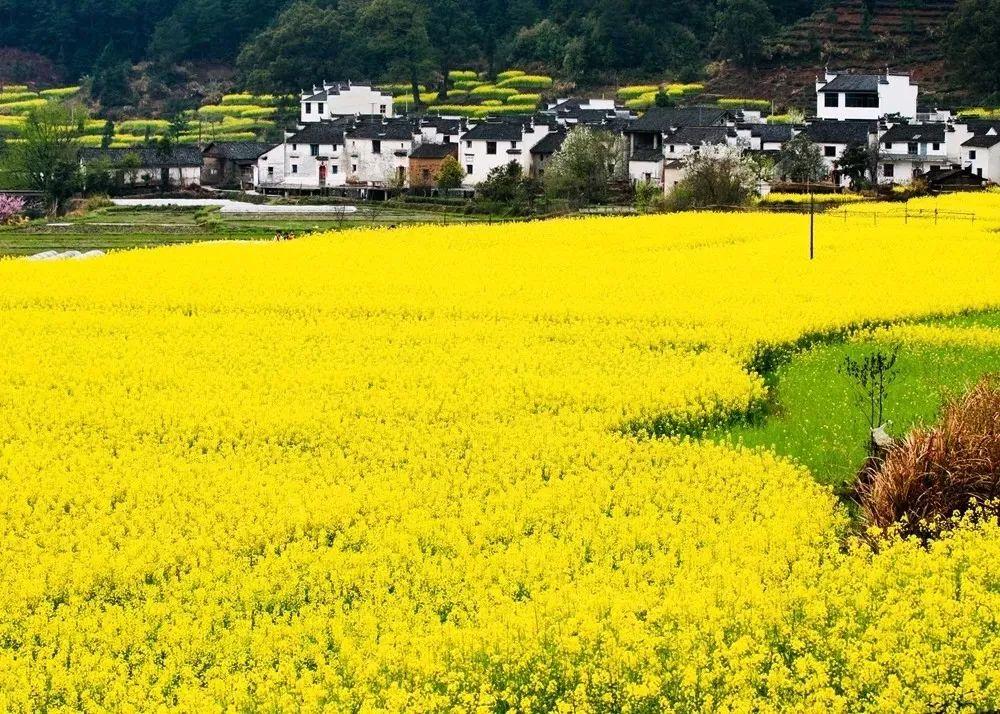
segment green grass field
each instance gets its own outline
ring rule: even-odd
[[[740,443],[752,447],[770,448],[808,467],[818,480],[842,492],[851,484],[865,458],[868,430],[866,417],[856,402],[857,391],[850,379],[838,370],[847,356],[860,357],[878,348],[892,348],[888,342],[824,344],[805,351],[777,370],[771,380],[775,385],[770,406],[765,415],[751,423],[714,430],[707,437]],[[889,430],[894,437],[902,436],[915,425],[934,422],[947,394],[961,393],[985,374],[1000,372],[1000,349],[965,346],[940,346],[915,345],[901,347],[897,364],[898,376],[889,391],[886,414],[891,423]],[[927,321],[931,324],[959,327],[977,326],[1000,330],[1000,311]]]
[[[185,208],[134,208],[112,207],[98,209],[81,216],[73,216],[51,221],[35,221],[26,226],[13,229],[0,229],[0,256],[22,256],[52,249],[64,250],[75,249],[83,251],[93,249],[114,250],[213,240],[264,240],[272,238],[277,231],[289,231],[300,234],[321,231],[343,230],[361,227],[400,225],[410,223],[438,223],[442,224],[498,221],[499,217],[422,210],[375,204],[361,204],[358,212],[341,218],[330,216],[224,215],[213,209]]]

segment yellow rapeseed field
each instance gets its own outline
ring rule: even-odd
[[[672,711],[956,711],[1000,708],[1000,529],[994,522],[960,528],[930,546],[889,539],[877,550],[853,538],[844,508],[803,469],[773,455],[692,440],[644,437],[654,424],[681,431],[745,410],[766,397],[764,381],[749,369],[774,351],[814,335],[929,314],[1000,305],[1000,238],[984,222],[906,225],[817,217],[817,260],[809,262],[803,216],[682,214],[677,216],[355,231],[272,244],[223,243],[122,253],[83,263],[0,262],[0,711]]]

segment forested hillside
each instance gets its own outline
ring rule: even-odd
[[[122,84],[122,75],[136,63],[145,62],[163,72],[185,62],[236,67],[239,81],[258,90],[293,91],[313,79],[340,77],[429,81],[455,67],[475,66],[488,71],[503,65],[533,66],[570,81],[598,83],[666,73],[681,81],[704,77],[707,62],[722,59],[744,69],[809,62],[813,67],[825,59],[900,62],[901,43],[921,53],[904,61],[936,62],[946,55],[949,27],[963,27],[954,17],[956,0],[529,0],[88,0],[0,0],[0,51],[16,51],[53,65],[69,80],[91,75],[99,86]],[[958,0],[968,20],[959,41],[951,43],[955,55],[979,51],[968,76],[997,76],[987,64],[996,54],[968,31],[996,40],[1000,0]]]

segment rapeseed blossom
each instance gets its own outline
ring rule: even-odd
[[[817,218],[817,260],[809,260],[802,216],[685,214],[665,217],[569,220],[506,227],[466,226],[354,231],[276,244],[225,243],[120,253],[88,263],[0,263],[0,548],[0,710],[443,711],[983,710],[999,707],[1000,527],[992,521],[957,529],[929,547],[892,539],[876,547],[851,537],[847,514],[807,471],[772,454],[676,437],[652,438],[642,425],[669,424],[679,434],[751,409],[768,395],[753,367],[767,356],[818,335],[1000,304],[1000,245],[986,223],[843,229],[843,218]]]

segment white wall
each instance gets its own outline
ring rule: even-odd
[[[963,165],[969,167],[973,173],[980,175],[994,183],[1000,183],[1000,144],[989,148],[977,147],[964,147]],[[974,151],[975,158],[971,158]]]
[[[636,161],[629,160],[629,170],[630,178],[635,182],[647,182],[658,186],[662,184],[663,178],[663,165],[662,161],[658,162]]]
[[[318,88],[314,92],[302,95],[300,103],[300,118],[302,123],[314,123],[340,116],[359,114],[381,114],[388,117],[394,116],[392,96],[378,91],[369,86],[361,85],[353,85],[346,89],[341,88],[337,94],[328,94],[323,101],[305,101],[322,89]]]
[[[413,140],[380,140],[380,153],[375,153],[373,144],[375,140],[347,137],[349,163],[347,175],[349,181],[379,185],[385,185],[393,183],[401,167],[405,173],[409,164],[408,156],[413,146]],[[396,151],[405,152],[402,156],[397,156]]]
[[[529,175],[532,167],[531,148],[550,132],[546,125],[538,125],[523,132],[520,141],[496,141],[496,153],[490,155],[487,151],[489,142],[483,140],[459,141],[459,162],[466,174],[463,185],[472,187],[486,179],[490,171],[497,167],[506,165],[513,161],[521,166],[525,175]],[[471,165],[472,171],[467,170]]]
[[[822,119],[849,120],[874,120],[889,114],[897,114],[912,119],[916,117],[917,109],[918,86],[911,84],[909,75],[887,75],[887,83],[879,82],[878,87],[878,107],[847,107],[845,92],[838,93],[838,107],[826,107],[825,94],[820,90],[838,75],[827,73],[823,80],[816,82],[817,116]]]
[[[257,164],[257,184],[275,188],[285,187],[292,188],[320,188],[320,165],[326,165],[327,174],[324,186],[343,186],[346,181],[346,173],[343,167],[345,153],[342,146],[319,145],[317,157],[312,156],[311,145],[286,143],[275,147],[260,157]],[[320,161],[320,156],[326,160]]]

